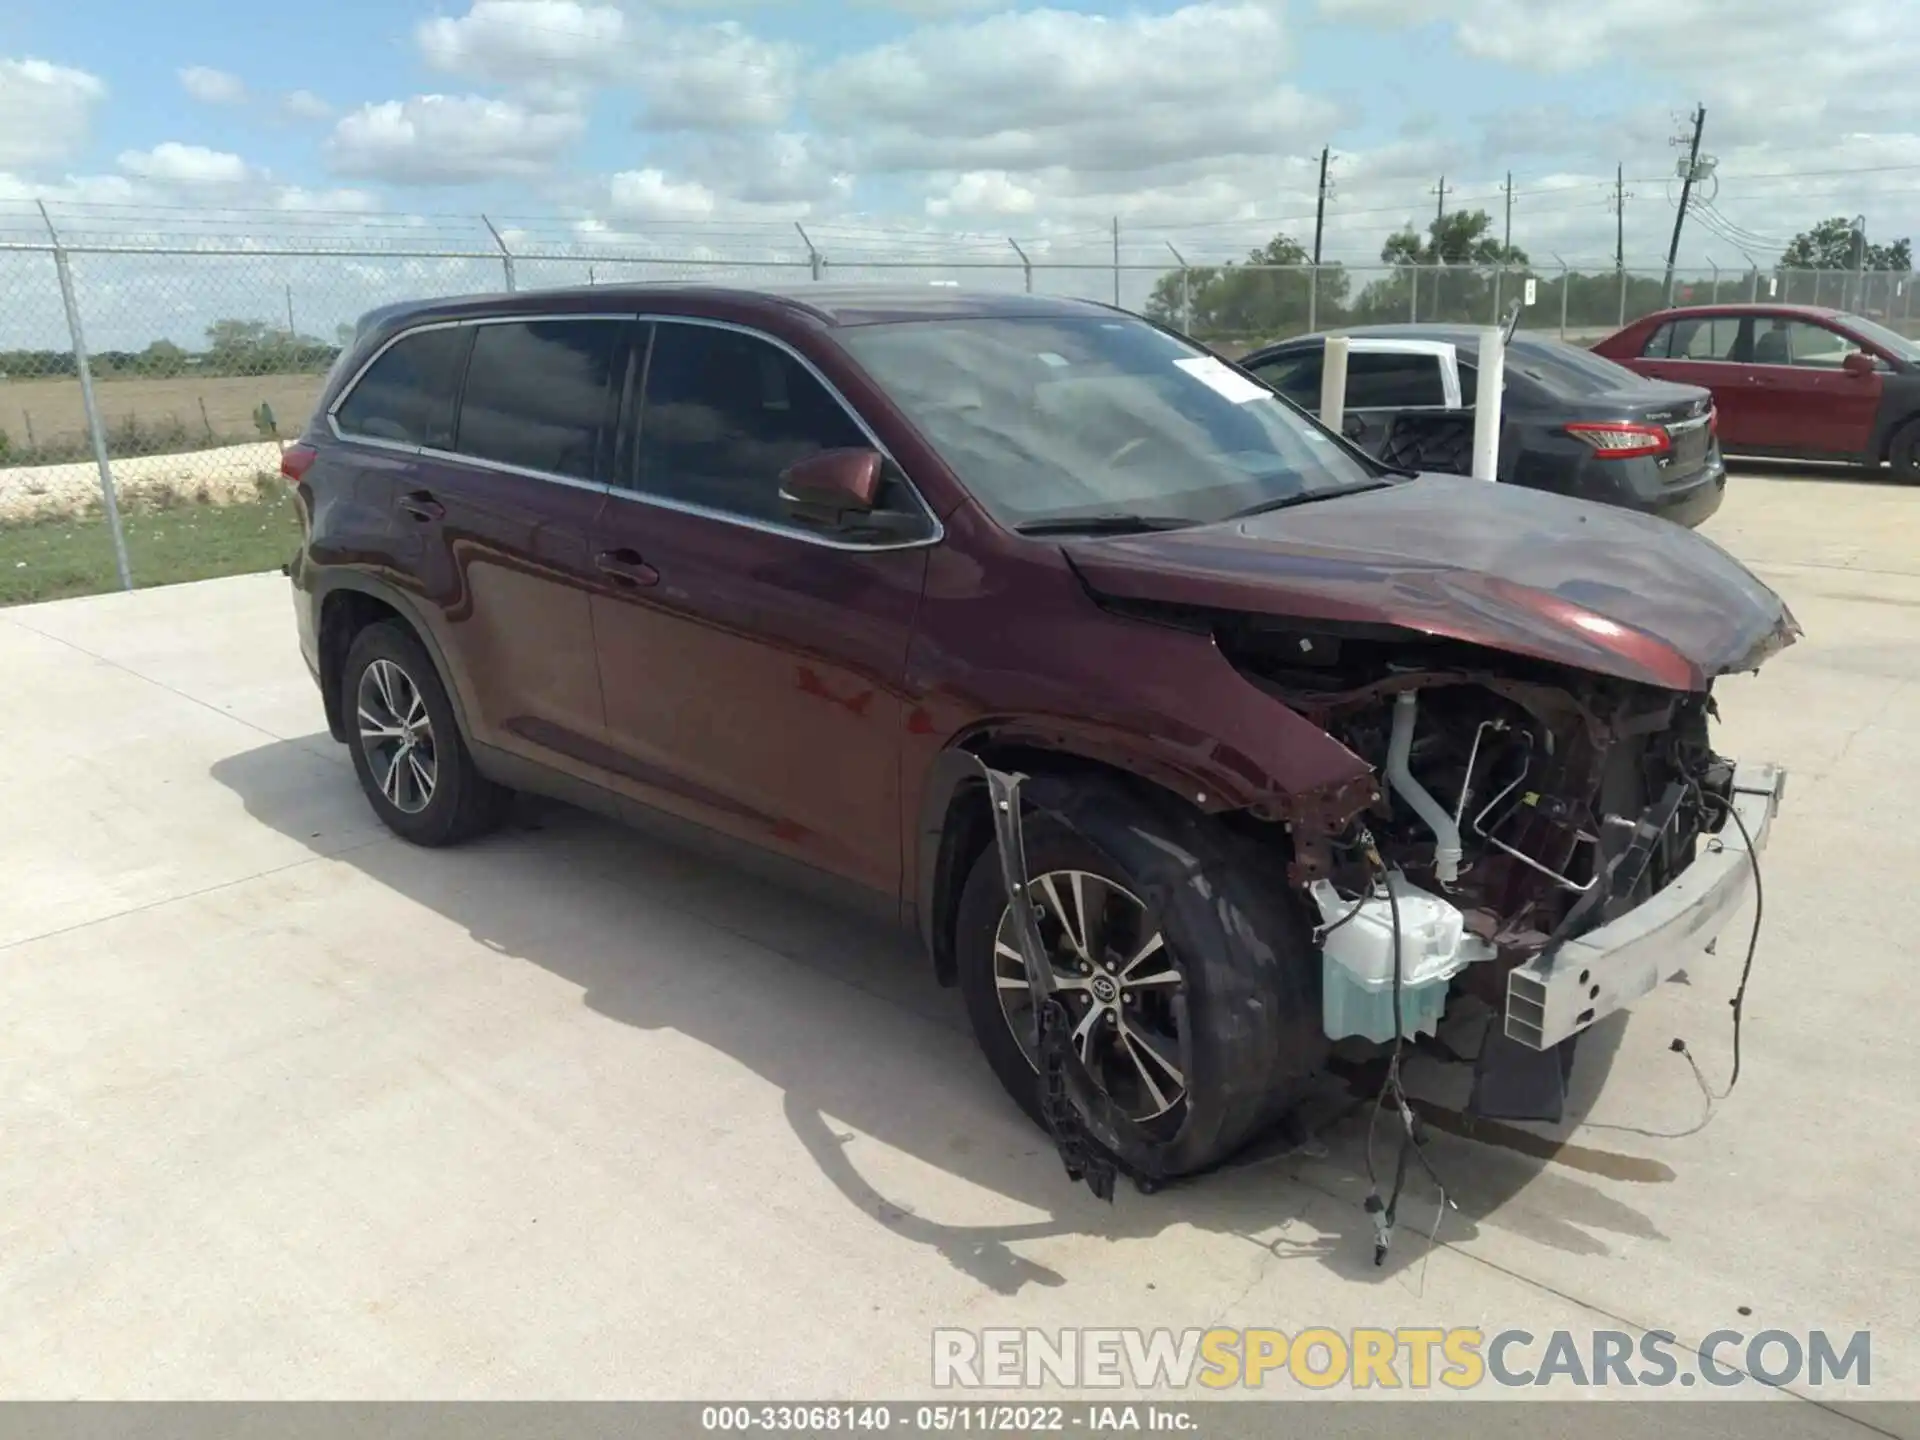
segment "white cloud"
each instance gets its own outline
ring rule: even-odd
[[[191,188],[241,185],[255,177],[254,172],[238,155],[170,141],[146,151],[125,151],[117,158],[117,165],[130,176],[165,186]]]
[[[345,187],[315,190],[297,186],[288,186],[278,191],[273,198],[274,208],[292,213],[335,213],[368,214],[379,211],[382,207],[377,195],[362,189]]]
[[[1026,216],[1033,214],[1038,207],[1038,196],[1033,189],[1014,180],[1004,171],[970,171],[959,176],[939,194],[929,198],[926,204],[927,214],[938,217],[953,215],[984,217]]]
[[[1303,94],[1285,80],[1291,48],[1279,14],[1270,5],[1205,0],[1171,12],[1115,17],[1051,10],[1000,13],[972,22],[929,27],[825,66],[810,88],[810,111],[856,152],[862,170],[1004,170],[1014,174],[1054,165],[1120,174],[1162,164],[1211,162],[1225,156],[1270,154],[1315,146],[1336,120],[1331,105]]]
[[[580,108],[593,90],[616,86],[638,93],[643,126],[664,130],[712,131],[776,127],[791,111],[801,57],[797,47],[757,37],[735,21],[690,24],[669,21],[658,15],[571,0],[478,0],[464,15],[425,20],[415,32],[424,61],[437,70],[500,85],[546,109]]]
[[[282,98],[281,105],[286,114],[295,119],[307,121],[323,121],[332,117],[333,107],[319,96],[308,90],[300,89],[287,94]]]
[[[674,181],[657,168],[617,173],[611,180],[609,198],[611,212],[620,219],[635,221],[680,221],[712,218],[719,201],[712,191],[696,182]]]
[[[239,77],[218,69],[202,66],[181,68],[176,74],[182,86],[192,98],[203,103],[218,105],[234,105],[242,103],[247,99],[247,87]]]
[[[26,167],[63,159],[79,149],[87,137],[94,110],[107,92],[103,82],[87,72],[32,58],[16,59],[0,58],[0,167]]]
[[[795,47],[765,41],[748,33],[734,21],[676,29],[665,33],[638,63],[635,71],[647,99],[641,123],[658,129],[715,130],[772,128],[785,120],[794,102],[800,59]]]
[[[549,171],[585,130],[585,117],[574,111],[539,111],[515,102],[471,96],[427,95],[363,106],[339,121],[326,147],[329,164],[336,173],[403,184],[455,184],[498,178],[535,178]]]

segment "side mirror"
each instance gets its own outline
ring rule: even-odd
[[[864,532],[889,535],[910,535],[925,528],[920,516],[876,510],[883,484],[885,459],[875,450],[861,448],[823,450],[793,463],[779,474],[779,498],[788,515],[810,526],[842,532]]]
[[[1863,351],[1854,351],[1843,357],[1841,369],[1850,376],[1863,377],[1875,374],[1879,366],[1874,356]]]

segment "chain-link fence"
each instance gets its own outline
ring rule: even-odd
[[[1495,324],[1517,299],[1523,327],[1585,344],[1667,304],[1765,300],[1833,306],[1914,334],[1911,276],[1783,270],[1659,269],[1638,268],[1189,264],[1171,246],[1167,265],[1120,252],[1110,262],[1047,252],[1036,246],[928,236],[884,255],[839,259],[807,238],[729,256],[725,231],[688,232],[682,250],[606,236],[555,244],[475,218],[463,233],[413,230],[396,222],[369,241],[364,220],[343,240],[272,246],[237,235],[157,237],[103,225],[99,234],[0,211],[0,604],[275,568],[297,544],[294,514],[278,473],[281,444],[304,429],[325,376],[360,316],[379,305],[420,297],[676,279],[793,286],[819,281],[873,281],[1079,297],[1116,304],[1177,326],[1228,356],[1310,330],[1375,323]]]

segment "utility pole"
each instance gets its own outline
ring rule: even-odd
[[[1444,175],[1440,179],[1434,191],[1438,198],[1436,213],[1436,227],[1445,219],[1445,199],[1448,189]]]
[[[1330,147],[1324,147],[1320,157],[1318,193],[1312,260],[1316,270],[1321,261],[1323,231],[1328,188],[1328,174],[1330,154]]]
[[[1674,272],[1685,217],[1690,200],[1692,186],[1699,171],[1699,154],[1705,115],[1704,105],[1697,105],[1692,117],[1693,123],[1688,159],[1683,174],[1683,185],[1667,260],[1664,287],[1665,304],[1672,305]],[[1683,143],[1677,137],[1675,143]]]
[[[1616,268],[1618,299],[1618,325],[1624,327],[1626,319],[1628,279],[1624,261],[1624,220],[1625,204],[1632,194],[1624,189],[1624,165],[1616,165],[1616,184],[1611,203],[1616,216]]]

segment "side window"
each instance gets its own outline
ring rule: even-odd
[[[1433,407],[1444,407],[1447,402],[1439,358],[1431,354],[1355,351],[1349,355],[1346,402],[1347,409]]]
[[[713,326],[662,321],[655,326],[636,452],[634,485],[640,492],[757,520],[791,523],[778,498],[780,472],[795,461],[826,449],[871,447],[871,442],[836,399],[790,354],[769,342],[742,332]]]
[[[454,399],[471,331],[465,327],[447,327],[410,334],[388,347],[354,385],[334,414],[342,434],[415,446],[443,447],[452,441]]]
[[[1817,324],[1795,321],[1789,325],[1789,348],[1793,365],[1837,370],[1847,355],[1856,352],[1861,348],[1858,344],[1837,332]]]
[[[1664,359],[1675,353],[1672,347],[1676,330],[1676,322],[1669,321],[1662,324],[1653,331],[1640,353],[1642,358]],[[1679,322],[1681,326],[1698,322]]]
[[[1295,404],[1311,412],[1319,408],[1323,367],[1323,351],[1318,347],[1276,357],[1250,369],[1252,373]]]
[[[1715,317],[1685,319],[1669,323],[1672,330],[1671,358],[1699,361],[1734,361],[1741,321],[1735,316],[1713,316]]]
[[[462,394],[455,449],[461,454],[554,475],[592,481],[609,432],[611,375],[626,326],[615,320],[538,320],[474,325],[472,353]]]

